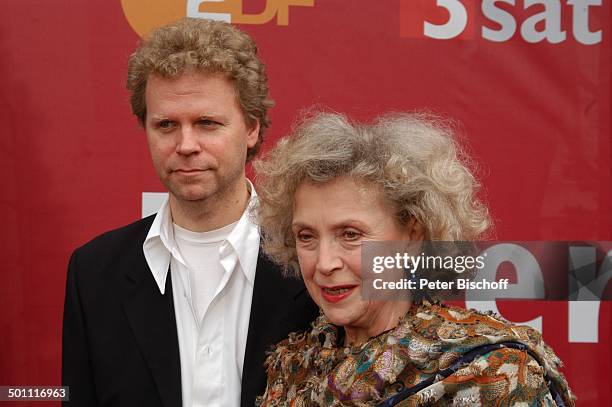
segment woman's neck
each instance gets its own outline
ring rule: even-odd
[[[362,344],[374,337],[397,326],[401,318],[407,314],[412,305],[412,301],[387,301],[383,306],[379,308],[375,314],[369,316],[368,320],[362,324],[356,325],[348,325],[343,327],[345,331],[344,346],[357,346]]]

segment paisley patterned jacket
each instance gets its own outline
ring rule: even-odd
[[[561,361],[544,342],[538,332],[526,326],[516,326],[496,315],[426,302],[419,306],[414,306],[394,329],[384,332],[357,347],[343,347],[342,329],[333,325],[322,315],[313,323],[311,332],[291,335],[276,346],[267,359],[268,383],[265,394],[257,400],[260,406],[370,406],[374,405],[421,406],[574,406],[574,397],[559,369]],[[513,347],[503,345],[508,343],[521,345]],[[477,349],[485,349],[485,353],[478,354]],[[470,353],[478,355],[467,359]],[[419,391],[408,391],[412,387]]]

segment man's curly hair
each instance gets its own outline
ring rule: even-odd
[[[127,89],[131,92],[131,107],[141,124],[145,124],[146,114],[145,92],[148,78],[152,73],[167,78],[175,78],[181,76],[187,69],[199,72],[224,75],[234,84],[236,95],[247,125],[252,126],[258,121],[260,126],[259,139],[255,146],[247,150],[247,161],[253,158],[259,149],[266,129],[271,124],[266,111],[275,104],[269,97],[266,71],[263,62],[258,58],[256,44],[247,34],[227,23],[209,20],[190,18],[185,18],[155,30],[146,38],[129,58],[128,67]]]

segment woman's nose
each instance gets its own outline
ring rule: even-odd
[[[339,248],[334,240],[322,240],[319,246],[316,268],[318,272],[328,275],[332,274],[336,270],[341,269],[343,264]]]

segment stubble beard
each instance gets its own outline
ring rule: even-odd
[[[208,213],[214,213],[230,205],[244,175],[244,170],[239,170],[220,178],[217,172],[212,180],[205,180],[199,181],[210,185],[205,185],[198,191],[194,193],[188,192],[190,184],[180,184],[172,182],[167,179],[164,183],[172,198],[173,203],[178,206],[178,209],[185,213],[201,214]],[[182,191],[184,189],[188,191]]]

